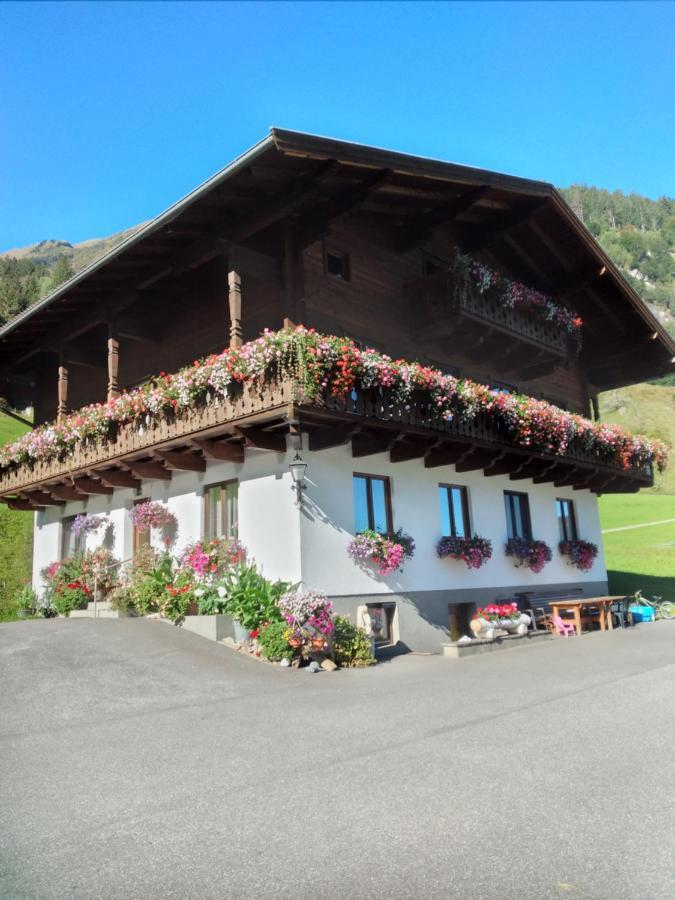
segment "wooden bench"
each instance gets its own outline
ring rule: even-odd
[[[541,592],[531,591],[521,592],[514,594],[514,600],[521,611],[531,616],[532,620],[531,626],[534,631],[540,630],[540,625],[547,630],[552,631],[551,614],[550,601],[579,599],[583,597],[583,589],[575,588],[567,591],[547,591]]]

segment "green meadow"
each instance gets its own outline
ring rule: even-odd
[[[31,575],[32,537],[33,513],[10,511],[4,504],[0,504],[0,620],[13,617],[15,597],[18,590]],[[26,430],[25,426],[0,412],[0,446],[17,438]]]

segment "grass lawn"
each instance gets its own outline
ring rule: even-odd
[[[603,534],[610,593],[629,593],[641,588],[646,595],[659,595],[666,599],[675,600],[675,521],[667,524],[654,525]],[[635,495],[608,495],[600,499],[601,520],[603,529],[607,529],[671,519],[675,519],[675,495],[651,494],[642,494]]]
[[[31,575],[33,513],[10,511],[4,504],[0,504],[0,620],[14,617],[14,602],[17,591]],[[26,430],[25,426],[0,412],[0,445],[15,439]]]

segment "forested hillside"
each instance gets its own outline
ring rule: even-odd
[[[577,184],[560,191],[577,215],[627,277],[639,294],[653,306],[671,332],[675,333],[675,211],[675,199],[663,197],[655,201],[634,193],[627,195],[620,191],[612,192]]]

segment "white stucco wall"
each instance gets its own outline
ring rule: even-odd
[[[606,580],[606,571],[601,549],[592,569],[586,574],[568,565],[557,549],[559,538],[555,501],[558,496],[574,500],[579,537],[602,545],[596,496],[589,492],[555,487],[551,484],[535,485],[532,480],[512,481],[506,476],[485,477],[481,470],[457,474],[453,465],[426,470],[421,460],[392,464],[387,453],[353,459],[349,445],[318,452],[304,452],[308,466],[301,527],[302,580],[305,584],[333,595],[373,594],[502,586],[523,586],[570,582],[580,583]],[[354,471],[390,477],[394,528],[402,528],[416,540],[415,558],[405,561],[403,572],[384,577],[377,576],[371,566],[358,566],[347,556],[347,546],[354,532],[354,511],[352,477]],[[435,545],[441,535],[438,490],[439,483],[467,485],[472,531],[493,541],[493,558],[479,570],[469,570],[463,562],[437,559]],[[538,575],[515,565],[502,551],[507,539],[503,490],[526,492],[529,496],[533,536],[547,542],[553,550],[553,559]]]
[[[177,554],[188,544],[201,538],[203,529],[203,495],[205,486],[232,479],[239,479],[239,536],[253,558],[268,578],[300,581],[300,533],[299,512],[295,505],[288,466],[292,453],[280,454],[262,451],[248,450],[245,465],[221,462],[209,462],[205,473],[174,472],[171,481],[143,481],[139,495],[132,489],[116,489],[112,495],[92,495],[84,502],[70,502],[59,508],[49,508],[36,515],[33,567],[33,583],[36,590],[42,591],[40,570],[59,557],[61,550],[62,518],[84,512],[107,515],[113,527],[110,531],[101,530],[86,537],[86,547],[91,550],[104,543],[120,561],[128,560],[132,557],[133,535],[130,512],[135,501],[142,498],[165,503],[178,519],[177,539],[173,549]],[[154,546],[161,547],[161,535],[152,531],[151,537]]]
[[[166,503],[179,520],[175,551],[202,537],[204,486],[234,478],[239,480],[239,537],[268,578],[298,582],[335,596],[481,588],[605,581],[606,573],[602,549],[591,571],[585,574],[567,564],[557,551],[558,531],[555,503],[556,496],[574,500],[579,537],[602,544],[596,496],[588,492],[535,484],[530,480],[511,482],[506,475],[487,478],[479,471],[457,474],[453,466],[425,469],[421,460],[392,464],[387,453],[354,460],[348,446],[317,452],[302,451],[308,466],[306,477],[307,488],[301,509],[296,508],[288,466],[292,455],[248,450],[245,464],[209,462],[205,473],[174,472],[171,481],[144,481],[140,495],[131,489],[118,489],[110,496],[91,496],[86,503],[74,502],[36,514],[33,582],[40,590],[39,570],[60,556],[62,517],[84,512],[107,514],[113,525],[112,535],[103,531],[87,537],[88,549],[105,542],[120,561],[131,558],[133,533],[129,513],[134,501],[141,497]],[[394,528],[401,527],[416,539],[416,557],[405,562],[403,572],[381,578],[370,566],[360,567],[347,556],[347,545],[354,532],[353,471],[388,476],[391,480]],[[493,558],[479,570],[470,570],[461,562],[437,559],[434,546],[441,535],[437,485],[444,482],[468,486],[472,531],[493,541]],[[553,547],[553,559],[539,575],[515,566],[503,553],[506,536],[503,490],[524,491],[529,495],[533,534]],[[153,533],[153,542],[159,547],[160,535]]]

